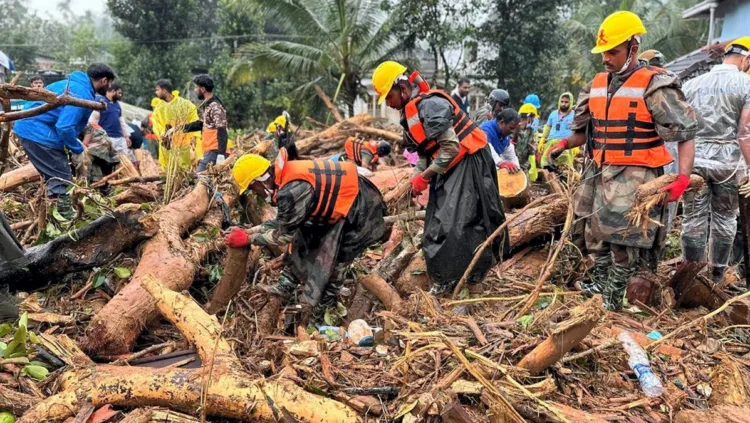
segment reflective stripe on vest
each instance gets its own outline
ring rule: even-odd
[[[422,93],[409,102],[404,109],[406,124],[404,128],[408,136],[417,146],[417,151],[420,156],[436,158],[440,147],[436,141],[427,137],[418,112],[418,103],[427,97],[438,96],[449,101],[453,108],[452,124],[460,145],[459,153],[449,165],[449,169],[456,165],[467,154],[473,154],[485,147],[487,143],[486,135],[455,102],[452,97],[442,91],[432,90],[426,93]]]
[[[304,160],[300,161],[286,161],[281,169],[277,163],[276,171],[281,175],[279,189],[283,188],[288,183],[295,180],[300,180],[310,183],[314,190],[313,198],[316,205],[308,219],[316,223],[333,223],[347,216],[359,192],[359,184],[356,166],[352,163],[323,160]]]
[[[362,166],[362,156],[361,152],[363,148],[371,152],[373,157],[370,164],[374,164],[378,162],[377,145],[371,142],[362,141],[352,137],[349,137],[345,142],[345,150],[347,158],[355,162],[358,166]]]
[[[637,70],[627,79],[623,85],[608,98],[608,87],[609,81],[607,73],[599,73],[593,80],[589,98],[589,106],[592,120],[593,156],[599,167],[603,164],[633,166],[642,166],[652,168],[659,168],[674,161],[657,132],[653,118],[646,104],[644,96],[651,79],[662,71],[646,66]]]

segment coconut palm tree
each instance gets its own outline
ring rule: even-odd
[[[336,88],[337,99],[345,104],[350,115],[354,114],[353,106],[355,99],[362,90],[362,79],[368,77],[380,61],[393,56],[400,46],[388,29],[389,15],[380,8],[381,2],[376,0],[256,0],[266,14],[266,21],[277,33],[268,35],[266,40],[245,45],[238,50],[232,75],[235,81],[244,82],[262,78],[273,78],[283,74],[306,78],[309,82],[299,88],[306,89],[312,88],[324,99],[323,88]]]

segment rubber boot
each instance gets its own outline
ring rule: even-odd
[[[620,311],[623,306],[623,302],[624,298],[630,278],[634,275],[635,269],[614,264],[611,266],[606,284],[602,293],[604,306],[607,310],[614,311]]]
[[[607,285],[610,269],[612,266],[612,257],[608,252],[607,254],[596,258],[594,266],[588,271],[584,279],[575,283],[574,287],[586,295],[590,297],[598,294],[602,294],[606,285]]]
[[[689,262],[695,262],[700,263],[706,261],[705,245],[695,245],[691,242],[683,239],[681,241],[681,247],[684,261]]]
[[[67,195],[63,195],[58,197],[56,207],[59,214],[65,219],[70,221],[76,218],[76,212],[73,207],[73,203],[71,197]]]
[[[715,285],[719,285],[724,283],[725,279],[726,266],[712,266],[711,273],[711,280]]]

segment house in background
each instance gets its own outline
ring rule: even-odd
[[[706,0],[684,11],[682,15],[684,19],[709,19],[709,31],[706,41],[706,46],[679,58],[667,64],[666,68],[680,77],[683,82],[709,71],[713,65],[721,63],[723,53],[727,43],[737,38],[750,34],[747,24],[750,20],[750,0]]]

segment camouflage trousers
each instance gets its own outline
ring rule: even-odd
[[[329,280],[324,290],[320,303],[313,308],[312,317],[312,323],[318,323],[322,322],[325,311],[329,308],[336,308],[339,295],[343,287],[347,271],[349,267],[350,263],[337,263]],[[301,284],[301,282],[290,269],[284,268],[281,273],[277,282],[269,288],[269,293],[276,295],[288,301],[296,296],[297,289]]]
[[[706,261],[706,249],[708,240],[710,255],[709,260],[712,267],[722,273],[728,264],[737,226],[737,218],[739,213],[738,192],[740,178],[744,173],[738,166],[741,160],[739,146],[733,143],[701,143],[696,146],[696,156],[693,172],[703,177],[705,184],[699,192],[686,192],[683,198],[684,218],[682,225],[681,242],[682,251],[686,260],[699,262]]]

